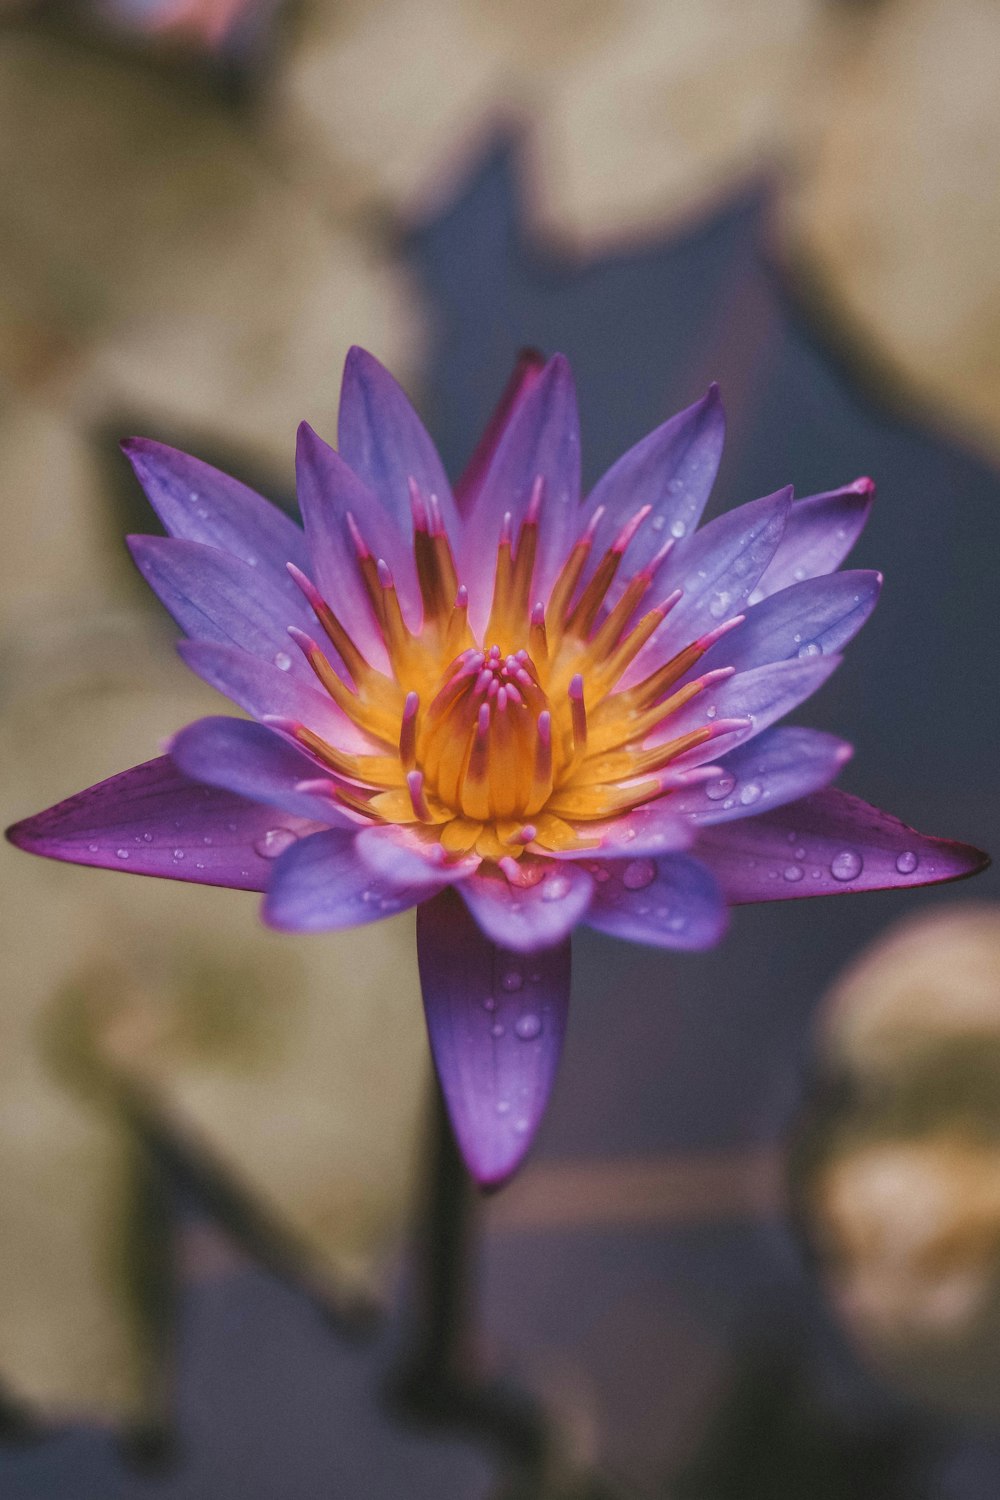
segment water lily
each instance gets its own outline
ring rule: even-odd
[[[874,490],[868,479],[794,502],[787,488],[697,527],[720,461],[725,422],[716,388],[629,450],[581,502],[579,429],[571,374],[564,358],[523,357],[467,470],[453,492],[434,446],[401,388],[375,359],[357,348],[348,355],[340,404],[338,453],[303,425],[296,456],[302,528],[258,495],[198,460],[144,439],[123,446],[169,535],[133,537],[130,546],[139,570],[187,635],[179,649],[188,666],[253,716],[204,718],[182,730],[163,757],[138,765],[13,827],[17,845],[60,860],[264,892],[263,918],[277,928],[306,933],[370,922],[416,905],[419,962],[432,1051],[458,1141],[471,1171],[484,1186],[501,1184],[521,1162],[546,1107],[564,1035],[570,982],[569,935],[576,924],[660,947],[702,949],[720,940],[730,904],[940,882],[972,874],[987,862],[973,847],[927,837],[830,785],[851,749],[829,733],[773,725],[825,682],[878,598],[879,574],[836,571],[865,523]]]

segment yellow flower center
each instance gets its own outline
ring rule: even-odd
[[[468,624],[468,591],[458,583],[452,552],[433,496],[426,503],[412,484],[415,562],[424,613],[418,629],[405,620],[389,567],[371,555],[353,518],[348,517],[359,571],[390,661],[388,674],[372,667],[328,605],[299,570],[291,569],[347,671],[347,682],[312,639],[295,636],[329,695],[373,742],[373,754],[347,754],[302,725],[289,726],[296,739],[332,772],[331,789],[346,806],[372,820],[408,825],[455,857],[473,851],[490,860],[518,859],[525,850],[549,851],[596,846],[594,825],[664,793],[663,773],[678,757],[726,728],[722,720],[671,738],[659,732],[667,720],[728,668],[677,685],[735,619],[704,635],[632,687],[619,687],[622,676],[679,598],[679,591],[635,620],[636,611],[670,549],[669,543],[630,580],[612,607],[606,601],[624,552],[649,507],[634,516],[583,585],[599,515],[571,548],[546,602],[530,602],[543,489],[539,480],[515,545],[508,516],[499,540],[491,613],[481,647]]]

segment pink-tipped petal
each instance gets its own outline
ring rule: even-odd
[[[435,888],[424,883],[414,884],[374,873],[361,859],[355,847],[355,834],[332,829],[319,832],[293,846],[276,861],[263,908],[264,920],[279,930],[308,933],[342,929],[377,921],[408,909],[428,898]]]
[[[545,364],[544,356],[534,349],[525,349],[519,355],[511,376],[469,462],[455,486],[455,496],[460,512],[465,512],[474,504],[495,452],[523,398],[536,382]]]
[[[217,716],[199,720],[180,731],[169,748],[172,760],[187,777],[318,823],[346,829],[353,825],[334,798],[332,781],[327,792],[317,789],[306,793],[298,789],[303,781],[318,781],[320,771],[314,761],[269,727],[245,720]]]
[[[988,866],[988,856],[970,845],[921,835],[893,816],[835,788],[827,788],[774,812],[704,830],[697,843],[697,855],[714,871],[730,904],[843,894],[852,892],[943,883],[973,875]]]
[[[716,880],[700,860],[683,854],[664,857],[635,856],[627,860],[600,861],[595,868],[595,895],[584,921],[595,929],[623,939],[672,949],[701,950],[714,946],[724,934],[728,920],[725,902]]]
[[[456,535],[457,512],[451,489],[437,450],[403,389],[375,357],[355,345],[347,355],[342,382],[338,428],[338,447],[343,460],[380,500],[405,538],[412,532],[409,480],[414,479],[423,496],[436,496],[448,534]]]
[[[477,632],[484,627],[489,611],[496,550],[505,513],[511,513],[513,535],[518,535],[540,475],[544,486],[533,588],[537,597],[544,597],[579,527],[580,440],[575,388],[569,367],[563,355],[555,355],[521,399],[493,455],[493,459],[465,519],[458,572],[470,591],[470,623]]]
[[[710,779],[674,791],[668,803],[677,815],[685,816],[698,825],[707,826],[732,819],[752,817],[815,792],[832,782],[852,754],[851,746],[832,735],[803,727],[781,726],[764,732],[757,738],[742,745],[724,757]]]
[[[7,836],[18,847],[53,859],[131,873],[255,891],[265,890],[278,853],[319,825],[190,780],[165,756],[124,771],[8,829]]]
[[[728,663],[741,672],[775,661],[836,653],[849,643],[869,618],[878,600],[883,578],[872,570],[836,573],[792,585],[748,609],[745,620],[708,652],[698,665],[698,672]]]
[[[688,733],[711,722],[745,718],[750,721],[740,740],[753,738],[790,712],[822,686],[840,663],[840,657],[816,656],[773,663],[731,676],[711,686],[666,720],[664,725],[650,737],[653,743],[665,741]],[[716,760],[722,752],[711,740],[683,758],[688,766]]]
[[[183,631],[190,638],[243,649],[307,682],[312,676],[310,668],[289,644],[287,632],[289,624],[307,630],[315,625],[304,599],[292,585],[296,598],[274,586],[254,568],[230,554],[204,544],[158,536],[133,536],[127,540],[139,572]]]
[[[282,717],[298,721],[339,749],[349,752],[370,753],[378,748],[324,692],[286,671],[239,648],[202,641],[180,641],[177,648],[182,659],[200,677],[256,718]],[[298,655],[297,649],[289,639],[287,646],[288,656]]]
[[[547,862],[536,870],[540,878],[533,884],[511,883],[501,872],[477,873],[461,885],[461,893],[478,924],[491,940],[512,951],[528,953],[556,944],[566,938],[587,910],[593,889],[593,882],[583,866],[566,862]]]
[[[782,540],[751,598],[753,604],[796,582],[833,572],[849,553],[868,520],[876,488],[869,478],[861,478],[839,489],[801,498],[792,505]]]
[[[229,553],[253,568],[283,597],[292,598],[284,563],[291,561],[305,568],[308,555],[302,529],[272,503],[232,477],[183,452],[145,438],[129,438],[121,446],[152,506],[170,536],[209,545]]]
[[[629,575],[647,565],[668,538],[677,540],[694,534],[718,472],[725,435],[725,417],[717,386],[712,385],[705,396],[661,425],[620,458],[596,485],[588,498],[582,521],[601,508],[605,511],[596,531],[592,555],[597,560],[610,547],[623,523],[645,505],[652,509],[628,550],[627,564]]]
[[[528,957],[505,950],[482,933],[454,891],[442,893],[420,908],[417,918],[418,959],[432,1053],[456,1138],[469,1171],[482,1187],[498,1188],[517,1170],[529,1148],[546,1109],[561,1054],[570,992],[570,946],[568,940]]]

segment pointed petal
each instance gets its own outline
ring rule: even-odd
[[[280,595],[294,600],[295,588],[284,566],[289,561],[305,569],[308,555],[302,530],[293,520],[260,495],[228,475],[191,456],[160,443],[142,438],[129,438],[121,444],[152,507],[171,536],[219,548],[256,569]]]
[[[563,862],[547,867],[536,884],[521,886],[509,883],[502,873],[475,874],[461,886],[461,893],[476,921],[491,940],[512,951],[528,953],[552,946],[566,938],[586,911],[593,889],[593,881],[582,865]]]
[[[439,842],[423,842],[413,829],[399,825],[380,825],[366,828],[357,835],[354,849],[372,873],[384,876],[399,884],[424,885],[438,889],[444,884],[463,880],[477,869],[481,861],[476,855],[457,860],[448,860]]]
[[[210,642],[182,640],[177,645],[178,654],[197,675],[256,718],[277,717],[291,719],[301,723],[341,750],[369,753],[378,748],[325,693],[285,671],[238,647],[219,645]],[[297,649],[289,642],[289,655]]]
[[[706,826],[732,819],[751,817],[817,791],[832,781],[852,754],[852,747],[835,736],[807,728],[783,726],[763,732],[759,737],[738,747],[721,760],[717,777],[674,792],[668,800],[676,815],[687,816],[692,822]]]
[[[870,478],[861,478],[842,488],[802,498],[792,505],[782,540],[751,598],[754,603],[796,582],[833,572],[848,554],[866,524],[874,498],[875,486]]]
[[[280,930],[306,932],[336,930],[364,924],[399,913],[428,898],[434,888],[374,874],[356,853],[354,833],[328,829],[301,840],[276,860],[263,909],[264,921]]]
[[[601,505],[606,511],[595,532],[592,554],[596,560],[605,554],[626,521],[647,504],[653,508],[628,548],[627,565],[630,574],[647,564],[668,539],[693,535],[707,502],[718,471],[725,437],[725,417],[717,386],[713,385],[704,397],[657,428],[619,459],[597,484],[585,504],[586,519]]]
[[[303,599],[288,599],[246,563],[218,549],[199,543],[154,536],[131,536],[127,541],[139,571],[186,635],[194,639],[241,647],[306,681],[313,681],[311,670],[288,640],[287,629],[291,624],[309,632],[316,625]]]
[[[834,788],[827,788],[777,811],[707,829],[698,840],[697,854],[715,873],[730,904],[839,894],[851,892],[942,883],[975,874],[989,865],[988,856],[969,845],[919,834],[894,817]]]
[[[170,755],[176,766],[191,779],[230,791],[250,800],[320,823],[352,830],[355,826],[330,796],[295,791],[298,782],[320,780],[324,774],[313,761],[271,728],[245,720],[216,716],[197,721],[179,732],[170,746]]]
[[[455,495],[459,510],[463,514],[473,505],[494,454],[522,399],[535,383],[545,363],[544,357],[536,350],[528,348],[520,352],[511,376],[469,462],[455,486]]]
[[[562,1048],[570,991],[570,946],[568,940],[525,959],[494,944],[480,930],[454,892],[445,892],[420,908],[417,918],[418,957],[429,1035],[436,1068],[458,1144],[471,1174],[484,1187],[498,1187],[514,1173],[528,1151],[548,1102]]]
[[[588,926],[626,940],[674,949],[699,950],[713,946],[721,939],[728,921],[725,902],[716,880],[700,860],[683,855],[672,855],[660,858],[639,857],[628,860],[600,861],[605,878],[596,877],[595,895],[585,920]]]
[[[448,480],[434,444],[402,388],[374,356],[355,346],[349,352],[345,363],[339,411],[338,444],[341,457],[370,490],[376,494],[389,515],[393,516],[402,536],[409,538],[412,530],[409,479],[414,478],[423,494],[437,496],[448,533],[455,536],[457,513]]]
[[[708,651],[694,671],[698,673],[723,665],[733,665],[739,673],[775,661],[839,652],[857,633],[873,611],[880,593],[883,577],[874,571],[847,571],[791,585],[749,609],[745,621]]]
[[[580,463],[580,436],[574,384],[566,358],[556,354],[549,362],[520,402],[497,447],[476,499],[466,516],[459,563],[459,579],[469,587],[471,624],[479,632],[488,618],[497,545],[505,512],[512,514],[514,537],[526,513],[536,478],[542,476],[544,487],[533,596],[544,599],[579,525]]]
[[[667,560],[657,582],[660,598],[680,586],[684,593],[661,628],[639,654],[621,681],[626,686],[636,683],[680,649],[729,618],[738,615],[780,542],[792,496],[790,487],[726,513],[709,522]]]
[[[668,719],[663,727],[650,737],[650,743],[659,743],[690,732],[711,721],[749,718],[751,722],[745,733],[739,733],[736,743],[751,739],[791,711],[820,688],[840,663],[841,658],[820,656],[773,663],[737,674],[708,689]],[[704,764],[719,757],[719,745],[710,741],[682,758],[685,765]]]
[[[356,548],[348,529],[347,516],[352,515],[371,554],[388,562],[407,622],[418,627],[421,617],[420,597],[412,554],[394,517],[386,510],[380,498],[354,474],[337,452],[322,440],[306,422],[298,430],[296,457],[297,492],[311,561],[304,571],[310,576],[372,666],[384,671],[388,660],[383,641],[358,569]]]
[[[58,860],[140,874],[257,891],[266,889],[276,853],[292,839],[312,832],[318,825],[261,806],[229,792],[192,782],[165,756],[129,769],[13,826],[6,835],[17,847]]]

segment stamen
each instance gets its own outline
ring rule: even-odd
[[[359,685],[372,669],[346,630],[312,583],[292,562],[285,564],[291,577],[302,592],[328,637],[355,683]]]
[[[416,766],[416,720],[420,702],[418,693],[412,690],[406,696],[400,730],[399,751],[401,764],[409,771]]]
[[[573,748],[574,758],[582,757],[586,753],[587,733],[587,716],[584,698],[584,687],[582,675],[578,674],[570,681],[568,692],[571,710]]]
[[[428,823],[433,821],[433,817],[427,802],[423,787],[424,780],[423,773],[418,770],[411,770],[406,777],[406,782],[413,810],[419,820]]]

